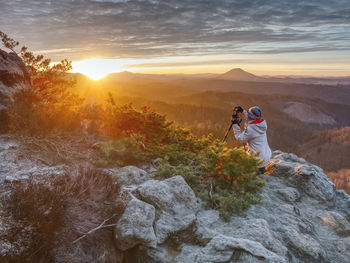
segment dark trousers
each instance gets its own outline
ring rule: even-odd
[[[260,167],[258,170],[260,174],[264,174],[266,171],[265,165],[264,167]]]

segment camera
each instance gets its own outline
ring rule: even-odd
[[[239,113],[243,113],[244,110],[243,109],[241,106],[237,106],[233,107],[233,108],[231,121],[235,123],[239,123],[241,120],[239,115],[237,114]]]
[[[242,120],[238,114],[239,113],[243,113],[244,110],[243,109],[241,106],[235,106],[234,108],[233,106],[232,112],[231,123],[222,141],[223,142],[225,141],[229,133],[232,128],[233,124],[240,124]]]

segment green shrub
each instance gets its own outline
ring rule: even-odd
[[[102,141],[99,146],[103,154],[103,158],[97,161],[97,165],[100,166],[118,165],[119,166],[134,164],[134,165],[143,163],[146,158],[145,154],[142,150],[140,145],[132,138],[122,137],[118,139]]]
[[[154,176],[161,178],[168,178],[172,176],[179,175],[183,176],[186,181],[194,191],[196,195],[202,199],[208,208],[218,209],[221,215],[224,220],[229,220],[233,213],[239,213],[249,208],[250,205],[260,202],[258,194],[264,182],[257,174],[257,170],[259,161],[252,155],[247,155],[243,148],[228,148],[223,144],[215,140],[200,156],[196,156],[196,160],[188,164],[171,165],[168,159],[163,160],[159,166]]]
[[[110,139],[100,144],[104,158],[98,161],[98,165],[123,165],[148,163],[157,158],[162,157],[154,176],[161,178],[167,178],[180,174],[192,188],[197,196],[203,200],[208,207],[219,209],[224,219],[228,219],[234,213],[238,213],[248,208],[250,204],[258,203],[259,199],[257,195],[264,183],[257,174],[259,161],[252,155],[247,155],[243,148],[228,148],[226,144],[214,139],[210,136],[197,139],[189,130],[177,127],[167,121],[166,117],[153,112],[148,107],[140,111],[135,110],[131,105],[117,106],[113,103],[105,108],[105,117],[102,121],[102,132]]]

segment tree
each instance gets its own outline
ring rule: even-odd
[[[34,55],[32,51],[31,53],[26,46],[22,46],[18,52],[17,47],[19,46],[19,42],[9,37],[4,33],[0,31],[0,35],[3,46],[15,53],[23,60],[30,74],[32,84],[36,91],[40,93],[47,102],[55,102],[64,98],[69,95],[67,91],[70,87],[74,87],[76,80],[71,77],[67,77],[67,72],[72,69],[71,61],[65,59],[56,64],[52,65],[51,60],[41,55]]]
[[[27,104],[16,108],[27,109],[27,112],[20,113],[16,112],[17,116],[21,115],[28,119],[28,111],[32,111],[33,113],[40,122],[46,122],[46,128],[57,125],[66,126],[67,121],[72,122],[72,116],[68,116],[74,112],[75,116],[78,112],[77,109],[84,101],[72,92],[76,82],[75,77],[67,74],[72,68],[71,60],[63,59],[58,63],[52,64],[50,59],[46,58],[42,55],[34,55],[34,53],[29,51],[27,47],[23,46],[19,49],[19,42],[14,40],[4,33],[0,31],[0,36],[3,46],[15,53],[22,59],[26,66],[31,77],[32,89],[25,92],[30,92],[27,97],[33,98],[29,100],[22,99],[24,94],[17,96],[16,104]],[[75,125],[79,121],[75,118]],[[34,122],[33,125],[39,124]],[[32,120],[24,121],[31,122]],[[34,107],[36,112],[34,113]]]

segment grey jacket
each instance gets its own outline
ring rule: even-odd
[[[266,121],[261,119],[262,120],[253,121],[249,123],[246,128],[242,132],[240,127],[236,124],[233,125],[235,136],[236,139],[241,142],[248,142],[248,150],[258,154],[258,158],[263,160],[259,167],[263,167],[270,161],[271,155],[271,150],[268,144],[266,132],[267,130],[267,125]]]

